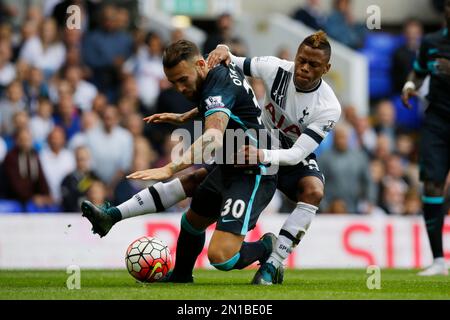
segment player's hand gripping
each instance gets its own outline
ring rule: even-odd
[[[231,58],[230,58],[228,49],[224,46],[219,46],[211,52],[209,54],[207,59],[207,63],[209,68],[212,68],[218,64],[219,64],[224,61],[227,66],[231,61]]]
[[[168,179],[172,177],[173,175],[172,171],[169,167],[165,166],[160,168],[143,170],[141,171],[137,171],[127,176],[128,179],[138,179],[146,181],[149,180],[157,180],[159,181]]]
[[[180,125],[183,124],[189,120],[183,115],[185,114],[171,113],[160,113],[158,114],[154,114],[150,116],[144,117],[146,118],[142,119],[148,123],[168,123],[176,125]]]
[[[402,91],[401,98],[403,105],[409,109],[412,109],[412,106],[408,100],[414,96],[418,96],[418,93],[415,87],[415,85],[411,82],[407,82],[404,87]]]
[[[244,167],[253,166],[262,162],[263,162],[264,158],[264,154],[262,150],[250,145],[243,145],[238,152],[239,154],[243,154],[243,159],[246,163],[238,163],[234,166],[236,167]],[[239,160],[242,160],[242,156],[237,155],[239,156],[235,157]]]

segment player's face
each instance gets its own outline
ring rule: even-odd
[[[184,60],[172,68],[164,68],[164,71],[168,79],[174,86],[176,90],[182,94],[188,99],[192,101],[198,100],[199,95],[203,77],[202,66],[199,66],[199,62],[203,60],[192,61],[188,61]]]
[[[329,64],[328,57],[325,51],[319,49],[315,49],[305,45],[301,45],[299,49],[295,58],[295,71],[294,80],[295,84],[299,89],[304,90],[309,90],[315,87],[322,76],[329,71],[331,65]]]

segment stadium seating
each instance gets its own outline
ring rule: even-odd
[[[31,214],[48,213],[57,213],[61,212],[61,210],[60,206],[56,205],[51,205],[39,206],[34,203],[35,202],[29,201],[25,206],[25,208],[26,212]]]
[[[416,97],[411,98],[410,101],[412,107],[411,111],[403,106],[400,95],[395,95],[391,100],[395,106],[396,120],[396,125],[402,128],[412,130],[416,130],[420,129],[421,122],[423,113],[421,109],[421,104],[418,98]]]
[[[24,211],[24,209],[21,203],[17,201],[14,200],[0,199],[0,214],[5,214],[3,213],[11,214],[15,214],[20,213]]]
[[[359,51],[368,58],[369,66],[369,90],[371,99],[383,98],[391,95],[392,91],[391,71],[392,61],[392,56],[396,49],[402,45],[405,41],[403,36],[398,36],[383,32],[372,32],[367,35],[364,47]]]

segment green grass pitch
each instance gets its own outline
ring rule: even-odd
[[[366,285],[367,279],[370,275],[364,269],[336,270],[287,270],[285,274],[285,281],[282,285],[266,286],[254,286],[248,284],[256,270],[238,270],[226,273],[215,270],[196,270],[194,274],[195,278],[195,284],[168,284],[162,283],[144,284],[138,283],[124,270],[81,270],[81,290],[68,290],[66,286],[67,275],[65,270],[57,271],[44,271],[20,270],[0,271],[0,299],[137,299],[165,300],[192,299],[196,300],[221,299],[245,300],[260,299],[280,300],[287,299],[291,300],[302,299],[450,299],[450,277],[437,276],[433,277],[416,277],[417,270],[381,270],[381,289],[369,290]]]

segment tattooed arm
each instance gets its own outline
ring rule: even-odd
[[[204,159],[204,154],[208,155],[212,154],[212,151],[221,148],[223,143],[223,135],[227,126],[229,119],[228,115],[223,112],[216,112],[206,117],[205,123],[205,130],[202,136],[197,139],[179,159],[174,159],[172,162],[161,168],[155,169],[150,169],[136,172],[128,176],[126,178],[148,180],[163,180],[168,179],[178,172],[187,168],[196,163],[202,163],[210,159]]]

